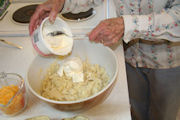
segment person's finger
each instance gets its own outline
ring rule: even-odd
[[[42,17],[43,19],[49,16],[50,13],[49,12],[45,12],[43,16]]]
[[[34,24],[33,30],[31,31],[30,35],[32,35],[34,31],[35,30],[39,27],[37,26],[41,26],[40,25],[44,19],[46,17],[50,14],[48,13],[44,13],[42,17],[37,20],[36,21]]]
[[[52,2],[52,9],[49,16],[49,21],[53,23],[55,20],[57,16],[57,15],[62,8],[63,8],[64,2],[65,1],[58,1],[57,3],[55,0],[53,4]]]
[[[38,22],[39,16],[36,14],[34,14],[31,18],[29,25],[29,31],[31,36],[33,32],[35,27],[36,27]]]
[[[114,36],[111,40],[107,41],[106,40],[103,44],[106,46],[110,46],[116,43],[121,39],[122,35],[122,34],[118,35],[114,35]]]
[[[30,20],[29,27],[29,31],[31,36],[34,30],[37,26],[39,22],[40,17],[42,16],[44,12],[44,9],[41,5],[37,7],[35,11]]]
[[[106,38],[107,40],[106,35],[105,37],[102,30],[100,33],[99,31],[99,33],[94,40],[94,42],[98,43],[102,43]]]
[[[89,39],[92,41],[95,41],[97,36],[99,35],[102,30],[103,32],[103,28],[104,30],[106,26],[103,26],[103,24],[101,22],[98,26],[93,29],[89,35]]]
[[[51,23],[55,23],[54,22],[58,13],[58,9],[53,7],[49,15],[49,20]]]
[[[97,37],[96,39],[99,39],[95,41],[99,42],[103,44],[106,43],[108,43],[109,41],[113,41],[112,40],[115,36],[115,34],[103,35],[102,33],[102,35]]]
[[[114,32],[107,28],[108,29],[103,29],[105,30],[101,32],[100,36],[97,36],[96,40],[97,42],[98,40],[97,39],[99,39],[100,41],[100,38],[102,42],[102,38],[104,42],[109,41],[111,41],[116,35]]]
[[[39,20],[37,25],[40,25],[44,19],[45,18],[49,16],[49,12],[45,12],[41,17]]]
[[[113,36],[111,36],[111,42],[107,42],[103,45],[107,46],[114,45],[112,44],[118,43],[118,42],[123,36],[123,32],[114,32]],[[116,33],[116,34],[115,35],[115,33]]]
[[[108,41],[106,42],[111,41],[116,37],[116,34],[112,34],[114,33],[110,34],[106,37],[108,39],[104,40],[104,42]]]

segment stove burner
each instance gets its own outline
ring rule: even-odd
[[[29,23],[30,21],[30,19],[33,14],[35,10],[38,5],[36,4],[32,5],[28,5],[23,7],[19,9],[14,12],[12,17],[14,21],[15,21],[19,23]]]
[[[72,12],[66,13],[61,15],[63,19],[71,21],[81,21],[86,20],[95,15],[95,12],[93,8],[90,8],[89,10],[85,12],[81,12],[77,14],[71,13]]]

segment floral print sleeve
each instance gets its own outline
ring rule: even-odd
[[[73,12],[71,13],[76,13],[83,12],[88,10],[92,7],[94,7],[102,3],[104,0],[65,0],[64,9],[63,7],[62,13]]]
[[[125,24],[124,41],[127,43],[133,39],[137,38],[141,38],[147,40],[152,40],[165,39],[174,42],[180,41],[180,1],[178,0],[174,1],[174,0],[173,1],[171,4],[167,4],[165,8],[159,12],[153,12],[153,6],[150,6],[148,7],[152,9],[152,13],[147,15],[123,15],[124,22]]]

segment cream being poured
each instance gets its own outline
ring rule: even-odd
[[[60,29],[65,33],[71,32],[69,30],[64,27],[65,28],[60,28],[60,27],[56,22],[56,20],[54,24],[52,24],[48,21],[44,23],[43,30],[43,37],[47,44],[51,50],[52,51],[56,54],[59,55],[66,55],[72,51],[73,43],[73,39],[72,37],[65,34],[61,34],[53,36],[51,35],[48,34],[51,33],[55,31],[60,31]]]

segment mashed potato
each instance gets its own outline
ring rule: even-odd
[[[47,71],[47,73],[44,79],[43,80],[41,95],[46,98],[59,101],[72,101],[81,99],[86,98],[93,95],[101,90],[108,84],[109,78],[109,77],[104,68],[97,64],[90,64],[87,60],[83,62],[83,66],[84,80],[83,82],[73,82],[71,77],[69,77],[64,74],[63,76],[59,76],[57,72],[59,70],[60,66],[57,62],[53,63]]]

